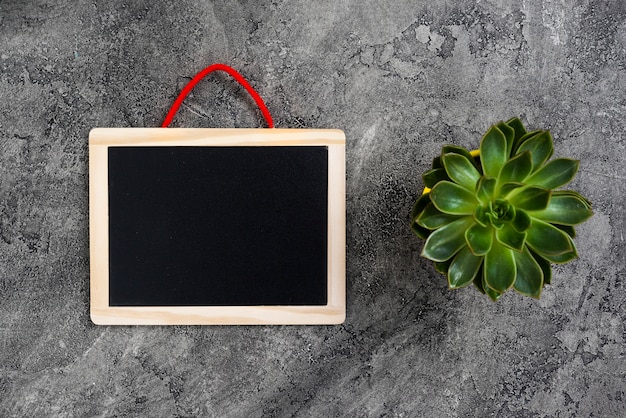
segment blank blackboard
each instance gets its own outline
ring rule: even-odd
[[[110,147],[108,159],[109,171],[109,301],[111,306],[286,305],[325,305],[327,301],[327,199],[328,168],[327,146],[313,147]]]
[[[97,128],[90,133],[91,318],[97,324],[321,324],[342,322],[345,317],[345,141],[342,131],[333,130]]]

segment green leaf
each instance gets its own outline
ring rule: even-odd
[[[554,223],[552,225],[563,231],[568,234],[571,238],[575,238],[576,236],[575,230],[573,226],[567,225],[558,224]]]
[[[467,247],[463,247],[455,256],[448,270],[448,283],[450,288],[453,289],[463,287],[472,283],[483,261],[483,257],[473,255]]]
[[[495,195],[496,179],[482,176],[476,185],[476,196],[481,203],[485,205],[492,201],[494,199]]]
[[[429,203],[419,216],[416,221],[419,225],[425,228],[432,230],[437,229],[455,220],[459,219],[459,216],[447,214],[439,211],[432,203]]]
[[[587,220],[593,213],[587,200],[575,192],[565,191],[554,191],[546,208],[542,210],[530,212],[530,215],[547,222],[573,226],[581,223]]]
[[[516,209],[515,216],[511,224],[518,232],[524,232],[530,227],[531,223],[531,219],[527,212],[521,209]]]
[[[484,294],[486,293],[483,286],[484,276],[483,272],[483,268],[484,264],[481,264],[481,265],[476,276],[473,281],[473,283],[477,289],[480,293]]]
[[[436,168],[425,172],[422,176],[425,186],[432,189],[438,182],[446,180],[450,180],[444,168]]]
[[[513,153],[516,154],[522,144],[537,135],[538,135],[544,131],[540,130],[535,130],[537,131],[528,132],[521,137],[516,139],[514,143],[513,149]]]
[[[484,265],[480,272],[482,273],[482,285],[484,292],[492,301],[497,302],[500,297],[501,297],[502,293],[490,288],[486,280]]]
[[[511,204],[518,208],[530,211],[531,210],[541,210],[547,207],[551,195],[551,191],[540,187],[531,186],[518,189],[508,197]]]
[[[447,275],[449,267],[452,262],[453,258],[450,258],[450,259],[443,262],[434,262],[435,269],[440,273]]]
[[[426,193],[421,195],[415,203],[412,208],[411,215],[411,220],[415,222],[416,219],[430,202],[430,197],[429,193]]]
[[[508,160],[503,167],[497,180],[498,188],[499,189],[507,183],[522,183],[532,171],[532,162],[530,152],[523,152]]]
[[[474,218],[476,222],[480,225],[484,227],[488,226],[491,222],[491,217],[487,208],[480,205],[478,205],[475,210],[474,214]]]
[[[555,192],[555,193],[559,195],[567,195],[574,196],[578,198],[584,202],[587,207],[592,208],[592,202],[583,196],[579,193],[573,190],[559,190]]]
[[[520,232],[516,231],[512,224],[508,223],[503,225],[501,229],[496,230],[496,236],[498,241],[508,247],[518,252],[522,251],[525,242],[526,236],[526,232]]]
[[[514,285],[514,289],[520,293],[538,299],[540,298],[542,288],[544,281],[544,275],[542,269],[530,252],[526,246],[522,252],[515,252],[514,255],[516,264],[517,274]]]
[[[498,196],[502,198],[506,198],[512,191],[521,187],[525,186],[524,183],[504,183],[499,189],[499,191]]]
[[[522,122],[519,118],[515,117],[517,118],[511,118],[505,123],[515,130],[514,140],[514,143],[524,136],[527,132]]]
[[[430,202],[430,194],[422,194],[415,203],[412,208],[411,215],[410,214],[412,232],[420,238],[425,239],[430,235],[430,231],[427,229],[422,227],[416,223],[417,218],[425,208]]]
[[[507,153],[506,151],[507,159],[511,154],[511,153],[515,138],[515,130],[506,123],[502,121],[498,123],[497,122],[496,126],[504,135],[506,140],[507,146]]]
[[[505,199],[496,199],[495,202],[490,202],[490,211],[492,215],[492,222],[495,224],[507,223],[512,222],[515,217],[516,208],[512,205]]]
[[[460,146],[447,144],[449,145],[444,145],[442,148],[442,156],[447,154],[450,153],[454,153],[466,156],[469,160],[473,159],[469,151],[465,148]]]
[[[449,177],[456,183],[473,192],[480,177],[478,170],[474,166],[465,156],[453,153],[442,155],[442,160],[446,171]]]
[[[499,293],[503,293],[512,286],[516,278],[516,266],[513,251],[500,243],[496,240],[494,240],[490,251],[485,256],[484,275],[487,286]]]
[[[535,171],[539,168],[552,156],[554,149],[552,138],[549,131],[543,131],[522,143],[517,150],[517,155],[527,151],[530,152],[532,159],[532,170]]]
[[[482,226],[477,223],[470,226],[465,232],[465,239],[470,250],[474,255],[479,256],[485,255],[491,248],[493,240],[493,228],[490,226]]]
[[[474,279],[473,283],[479,292],[488,296],[492,301],[496,302],[500,298],[501,294],[492,289],[487,286],[485,282],[484,271],[484,263],[482,263],[475,278]]]
[[[465,236],[465,231],[470,225],[474,223],[473,217],[467,216],[450,223],[445,226],[438,229],[429,236],[422,252],[422,256],[434,261],[440,262],[448,260],[464,246],[466,245]]]
[[[447,181],[442,181],[433,188],[430,193],[431,200],[437,208],[442,212],[455,215],[472,215],[478,203],[475,196],[472,192],[457,184]]]
[[[480,150],[481,161],[483,169],[483,173],[487,176],[497,178],[508,157],[507,154],[507,143],[504,134],[496,126],[492,126],[487,132],[481,141]]]
[[[568,182],[572,180],[578,170],[579,165],[579,161],[566,158],[561,158],[557,159],[554,159],[527,178],[526,184],[539,186],[550,189],[554,189],[568,183]]]
[[[481,167],[476,160],[471,154],[468,150],[462,147],[453,145],[447,145],[442,148],[442,156],[452,153],[464,156],[469,160],[476,169],[480,171]]]
[[[530,254],[531,254],[537,263],[540,267],[543,273],[543,281],[544,285],[547,284],[551,284],[552,273],[551,266],[550,262],[540,256],[536,253],[529,249]]]
[[[564,264],[577,258],[578,258],[578,255],[575,247],[572,242],[572,245],[574,249],[572,251],[565,253],[557,255],[553,255],[545,256],[545,258],[549,260],[551,262],[557,264]]]
[[[502,294],[499,293],[492,289],[487,287],[485,292],[493,302],[497,302],[502,295]]]
[[[531,225],[527,232],[526,243],[539,255],[551,262],[561,262],[558,256],[575,252],[575,248],[571,239],[566,233],[550,224],[531,217]]]
[[[411,222],[411,228],[412,232],[420,238],[423,239],[427,239],[429,235],[433,232],[429,230],[420,226],[415,222]]]
[[[443,168],[443,165],[441,161],[441,157],[440,155],[433,158],[431,169]]]

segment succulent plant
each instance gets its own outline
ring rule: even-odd
[[[449,288],[456,289],[473,283],[479,291],[486,294],[495,301],[511,287],[523,295],[539,298],[543,287],[551,282],[551,263],[563,264],[578,256],[573,240],[575,235],[574,226],[587,220],[592,214],[591,203],[577,192],[569,190],[553,190],[570,182],[578,170],[579,162],[568,158],[550,159],[554,150],[551,134],[547,130],[526,131],[519,118],[494,124],[482,138],[479,150],[471,152],[458,146],[444,146],[441,155],[433,159],[432,168],[423,175],[426,188],[413,207],[411,218],[412,230],[426,241],[421,255],[433,261],[437,270],[447,275]]]

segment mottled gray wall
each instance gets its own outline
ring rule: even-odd
[[[482,417],[489,416],[626,417],[625,245],[626,7],[622,1],[575,0],[307,1],[239,2],[177,1],[0,1],[0,416],[367,416]],[[229,63],[244,73],[265,99],[279,127],[341,128],[347,135],[347,321],[340,327],[95,327],[88,318],[89,293],[87,139],[91,127],[158,126],[179,89],[198,69],[217,61]],[[408,229],[408,214],[423,185],[419,176],[444,143],[475,147],[490,123],[518,115],[532,128],[551,128],[559,155],[582,159],[580,171],[572,186],[594,202],[595,216],[578,230],[579,260],[555,269],[555,277],[539,302],[509,292],[496,305],[470,288],[452,292],[419,253],[422,244]],[[198,127],[262,127],[262,118],[243,91],[225,77],[215,76],[200,84],[181,110],[173,126]]]

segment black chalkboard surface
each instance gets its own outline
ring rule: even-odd
[[[109,301],[112,306],[270,305],[325,305],[327,301],[327,217],[328,147],[109,147]]]
[[[110,128],[98,128],[90,133],[90,205],[92,320],[100,324],[204,324],[340,323],[345,318],[345,140],[342,131],[323,130]]]

